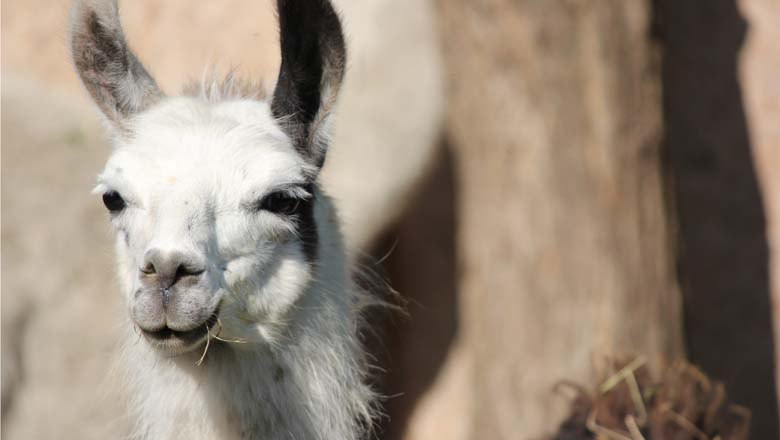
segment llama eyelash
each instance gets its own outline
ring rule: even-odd
[[[270,196],[284,196],[295,200],[299,203],[311,202],[314,196],[311,187],[308,183],[307,185],[297,185],[281,186],[266,192],[259,196],[253,196],[242,203],[242,209],[251,212],[258,212],[263,211],[263,204]]]
[[[101,176],[98,179],[97,183],[90,192],[90,194],[102,197],[105,194],[112,191],[121,195],[128,207],[132,207],[136,208],[141,206],[140,200],[130,186],[120,179],[111,179],[110,181]]]
[[[300,184],[281,185],[267,191],[267,194],[278,192],[282,193],[288,196],[298,198],[303,200],[313,198],[313,192],[312,185],[308,183],[302,183]]]

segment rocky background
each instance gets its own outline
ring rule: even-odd
[[[339,110],[336,137],[325,171],[325,185],[338,201],[353,254],[390,255],[382,264],[393,285],[407,299],[408,316],[374,316],[381,339],[370,347],[386,372],[378,384],[389,398],[380,437],[390,439],[538,438],[556,430],[570,403],[551,391],[562,378],[590,385],[603,374],[611,354],[642,353],[656,370],[676,359],[688,359],[726,386],[733,400],[753,410],[753,439],[778,438],[776,342],[779,338],[780,290],[780,175],[780,29],[780,6],[772,0],[547,0],[338,0],[349,40],[351,64]],[[88,192],[108,153],[96,115],[70,66],[67,49],[68,0],[3,0],[2,9],[2,434],[10,439],[118,438],[128,426],[120,386],[112,381],[117,316],[122,313],[113,277],[111,237],[100,202]],[[176,92],[187,78],[199,78],[207,65],[273,81],[278,62],[272,2],[252,0],[209,2],[136,0],[122,2],[127,38],[166,92]]]

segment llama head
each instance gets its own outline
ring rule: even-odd
[[[261,342],[267,341],[308,286],[318,265],[318,195],[316,179],[325,157],[329,115],[344,73],[345,47],[338,18],[328,0],[278,0],[282,61],[277,83],[271,99],[233,95],[189,97],[167,97],[127,46],[120,24],[116,0],[80,0],[73,9],[71,41],[74,64],[84,84],[104,116],[114,140],[113,152],[98,180],[97,192],[101,194],[116,232],[121,276],[132,320],[154,347],[175,354],[194,349],[215,333],[212,329],[219,321],[221,336]]]

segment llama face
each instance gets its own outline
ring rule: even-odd
[[[286,315],[307,288],[318,258],[316,177],[326,155],[328,118],[344,73],[344,43],[338,18],[328,1],[278,0],[282,56],[278,82],[270,101],[224,96],[220,100],[201,97],[166,97],[127,46],[121,31],[116,0],[81,0],[74,6],[71,41],[74,61],[81,79],[104,115],[114,139],[115,149],[98,181],[96,192],[101,194],[116,231],[121,275],[132,321],[153,346],[177,354],[194,349],[213,335],[250,342],[273,342],[273,335],[284,326]]]
[[[273,119],[266,102],[242,101],[211,104],[192,98],[168,98],[127,125],[136,135],[129,140],[120,142],[99,179],[97,190],[104,198],[118,236],[117,245],[131,319],[153,345],[176,352],[197,346],[211,332],[226,337],[262,341],[306,288],[317,248],[313,212],[315,167],[305,161]]]

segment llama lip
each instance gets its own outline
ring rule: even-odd
[[[141,330],[144,336],[152,343],[163,348],[177,349],[191,347],[199,342],[209,335],[211,330],[218,323],[219,306],[212,315],[206,320],[204,324],[190,330],[184,331],[179,331],[173,330],[166,326],[159,330],[153,331]]]

